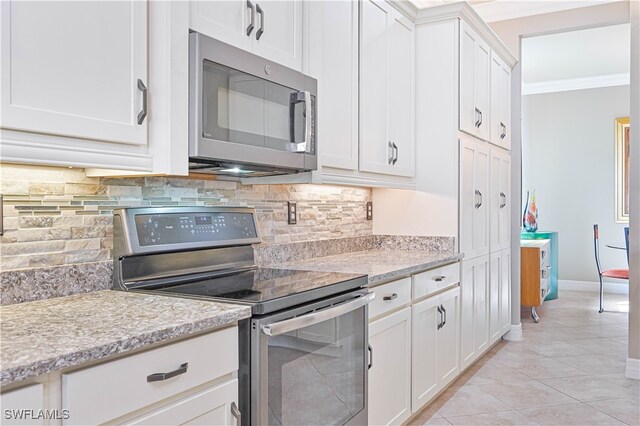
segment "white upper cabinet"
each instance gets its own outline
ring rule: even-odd
[[[48,1],[25,2],[21,1],[2,1],[1,8],[2,127],[6,129],[68,137],[135,145],[147,145],[146,89],[147,85],[147,1],[68,2]]]
[[[259,1],[245,0],[225,1],[201,0],[190,2],[190,27],[194,30],[213,38],[249,51],[285,66],[298,70],[302,70],[302,59],[303,29],[302,22],[304,2],[293,0],[265,0]]]
[[[510,149],[511,143],[511,70],[495,52],[491,53],[491,111],[490,142],[505,149]]]
[[[245,50],[251,50],[253,36],[255,36],[256,28],[255,6],[254,2],[245,0],[225,1],[203,1],[190,1],[190,25],[191,29]]]
[[[308,3],[309,13],[309,74],[318,79],[318,96],[321,100],[318,104],[318,118],[319,134],[321,138],[320,153],[322,167],[330,167],[351,170],[358,170],[358,1],[313,1]]]
[[[414,160],[413,124],[414,52],[414,25],[389,4],[383,1],[373,0],[365,0],[360,5],[360,171],[410,177],[415,173]]]
[[[471,27],[462,20],[460,26],[460,105],[459,110],[460,130],[482,139],[487,139],[489,135],[488,127],[490,118],[489,85],[490,61],[491,51],[489,47]]]

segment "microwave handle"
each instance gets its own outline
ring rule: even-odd
[[[308,91],[300,91],[291,95],[290,108],[290,138],[291,142],[290,147],[290,151],[300,153],[310,152],[311,148],[311,141],[313,133],[313,114],[311,93]],[[294,125],[295,121],[295,105],[303,101],[305,105],[305,121],[304,138],[302,142],[298,143],[295,142],[295,129]]]
[[[270,324],[263,325],[261,328],[264,334],[271,336],[275,336],[303,328],[338,317],[345,314],[360,308],[368,304],[375,299],[375,292],[369,292],[353,300],[339,304],[329,308],[321,310],[297,317]]]

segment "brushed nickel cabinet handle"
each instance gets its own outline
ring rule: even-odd
[[[438,276],[434,277],[434,279],[436,282],[440,282],[444,280],[447,277],[443,275]]]
[[[246,4],[251,13],[250,12],[251,19],[249,24],[246,29],[246,36],[250,36],[255,27],[255,9],[253,3],[249,0],[247,0]]]
[[[164,373],[155,373],[147,376],[147,382],[164,381],[182,374],[186,373],[188,368],[188,363],[183,363],[179,368],[170,372]]]
[[[256,34],[256,40],[260,39],[264,32],[265,24],[265,16],[264,11],[259,4],[256,3],[256,11],[258,15],[259,13],[261,17],[260,22],[260,27]]]
[[[437,310],[440,315],[440,318],[437,325],[437,330],[441,329],[443,325],[444,322],[443,317],[443,313],[441,307],[442,306],[437,306]]]
[[[373,348],[369,343],[368,345],[369,357],[368,370],[370,370],[373,366]]]
[[[148,90],[147,88],[141,79],[137,79],[137,87],[142,93],[143,98],[142,101],[142,111],[138,114],[137,119],[137,124],[140,125],[143,123],[147,115],[148,99]]]
[[[384,296],[383,299],[385,301],[390,301],[395,299],[399,296],[398,295],[397,293],[393,293],[392,295],[388,296]]]

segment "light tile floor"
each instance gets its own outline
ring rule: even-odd
[[[605,295],[605,313],[598,314],[598,297],[597,293],[561,291],[559,300],[546,302],[539,310],[541,321],[537,324],[533,323],[528,309],[522,309],[523,342],[501,341],[457,379],[450,387],[411,421],[413,425],[640,425],[640,381],[625,378],[624,371],[627,353],[628,305],[626,295]]]

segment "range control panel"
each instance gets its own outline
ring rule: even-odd
[[[257,238],[257,232],[253,215],[249,213],[228,212],[206,213],[198,212],[196,213],[179,213],[143,214],[135,215],[135,225],[140,246],[147,246],[182,243],[229,241]]]

